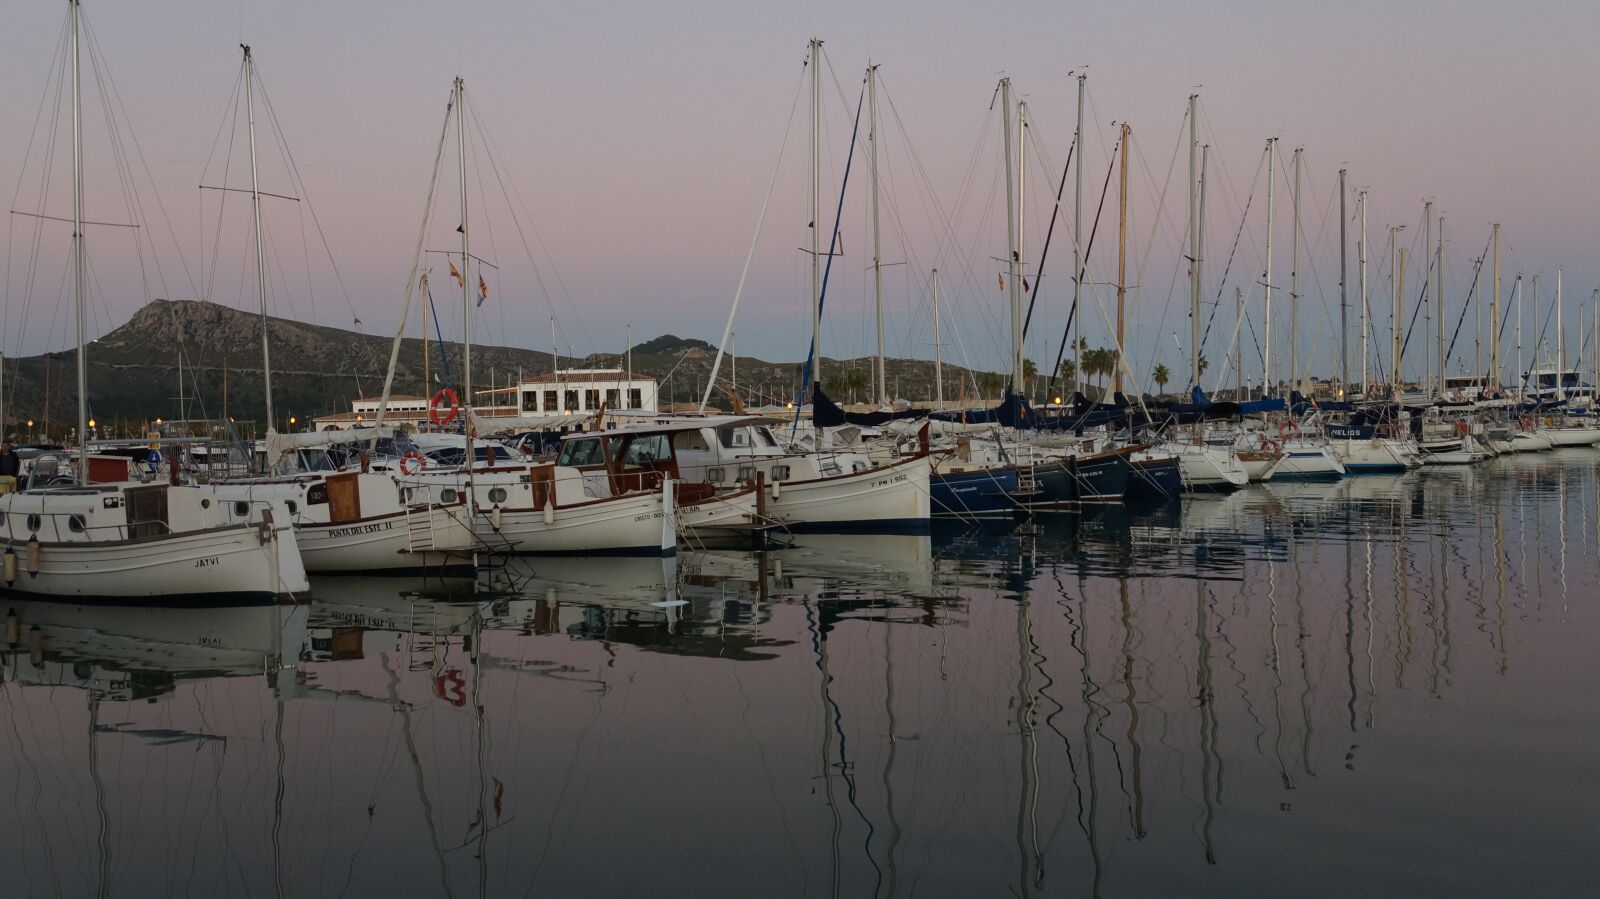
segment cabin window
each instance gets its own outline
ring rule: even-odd
[[[507,497],[507,491],[502,487],[496,487],[490,489],[488,493],[488,497],[491,503],[499,504],[505,502]]]
[[[599,409],[601,392],[599,389],[586,389],[584,392],[584,407],[585,411],[593,411]]]
[[[742,482],[754,482],[756,479],[756,470],[754,466],[742,466],[738,468],[738,480]]]
[[[705,482],[712,484],[719,484],[725,479],[725,469],[720,467],[712,467],[706,469]]]
[[[620,401],[620,389],[607,389],[605,392],[605,405],[607,409],[615,409],[619,407]]]
[[[27,527],[31,532],[37,532],[42,527],[42,520],[40,514],[29,514],[26,519]]]
[[[577,467],[603,464],[604,460],[599,439],[578,439],[566,441],[563,445],[557,461],[557,465]]]
[[[634,466],[644,466],[659,461],[663,461],[671,458],[671,451],[667,435],[648,435],[636,438],[629,443],[622,459],[623,465]]]
[[[788,480],[790,476],[790,466],[786,465],[776,465],[771,468],[771,480],[776,482]]]
[[[745,428],[730,428],[718,430],[719,441],[724,448],[746,448],[752,445],[749,429]]]
[[[74,533],[83,533],[85,530],[85,520],[83,516],[75,514],[68,517],[68,526],[70,531]]]
[[[764,427],[754,429],[761,445],[771,447],[775,447],[778,445],[776,440],[772,436],[769,429]]]
[[[852,464],[851,468],[852,472],[859,472],[867,470],[870,466],[868,463],[862,460],[855,460]]]
[[[627,393],[628,399],[628,409],[642,409],[642,391],[638,388],[630,388]]]
[[[308,488],[306,495],[306,502],[310,505],[326,504],[328,501],[326,484],[319,482]]]
[[[236,501],[234,504],[234,515],[241,518],[247,518],[249,514],[249,503],[245,501]]]
[[[708,451],[709,447],[702,433],[696,430],[678,432],[672,435],[671,443],[673,448],[677,450]]]
[[[842,472],[836,460],[829,459],[820,466],[821,473],[827,476],[836,476]]]
[[[569,411],[579,411],[579,391],[575,389],[569,389],[564,392],[564,410]]]
[[[458,501],[458,492],[453,488],[444,488],[441,493],[441,502],[445,504],[452,504]]]
[[[290,500],[285,502],[288,512],[292,515],[297,514],[298,507],[296,501]],[[407,492],[409,495],[409,490]]]

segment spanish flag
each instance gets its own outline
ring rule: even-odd
[[[480,274],[478,281],[478,285],[480,297],[476,305],[481,306],[483,302],[487,299],[488,293],[488,286]]]
[[[452,262],[449,263],[451,276],[457,281],[458,286],[465,286],[462,276]]]
[[[1004,290],[1005,285],[1004,278],[1003,274],[996,274],[999,282],[999,289]]]

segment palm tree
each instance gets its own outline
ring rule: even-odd
[[[1153,373],[1152,378],[1157,385],[1160,392],[1164,392],[1165,385],[1170,381],[1170,372],[1165,364],[1158,364]]]
[[[1061,363],[1059,372],[1059,376],[1063,383],[1071,383],[1076,390],[1077,367],[1075,361],[1071,358],[1064,358]]]
[[[854,404],[857,391],[866,390],[870,383],[869,375],[865,369],[853,366],[847,372],[844,379],[845,385],[849,392],[850,402]]]
[[[1033,360],[1024,357],[1023,364],[1023,369],[1024,385],[1031,385],[1035,383],[1037,378],[1037,367]],[[1025,389],[1020,391],[1026,396],[1029,392]]]

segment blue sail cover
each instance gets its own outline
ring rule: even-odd
[[[816,383],[813,387],[812,401],[813,421],[816,427],[835,427],[848,424],[866,427],[879,427],[891,421],[907,419],[919,419],[928,415],[928,409],[910,409],[888,412],[854,413],[848,412],[839,406],[826,395],[821,385]]]

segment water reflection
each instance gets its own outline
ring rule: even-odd
[[[811,537],[767,553],[693,552],[674,559],[514,559],[465,585],[347,577],[317,583],[309,607],[173,611],[17,603],[3,666],[0,791],[12,799],[0,859],[22,895],[247,895],[271,889],[280,895],[552,895],[785,893],[810,896],[1259,894],[1360,883],[1370,892],[1573,893],[1596,874],[1585,847],[1598,834],[1583,799],[1600,748],[1586,712],[1600,533],[1600,453],[1511,457],[1475,469],[1268,486],[1141,510],[1117,507],[1043,516],[1002,532],[939,531],[930,537]]]

